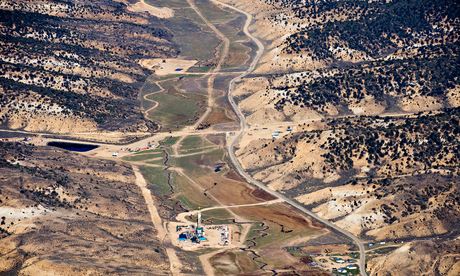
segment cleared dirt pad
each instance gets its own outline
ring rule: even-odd
[[[173,74],[179,74],[185,72],[190,68],[198,62],[196,60],[176,59],[165,59],[157,58],[155,59],[144,59],[140,60],[139,64],[145,68],[155,71],[155,75],[162,76]]]
[[[144,0],[141,1],[136,3],[128,6],[128,10],[132,11],[133,12],[147,12],[151,15],[160,18],[170,18],[174,16],[174,12],[172,9],[165,7],[159,8],[146,3]]]

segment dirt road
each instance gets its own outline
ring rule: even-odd
[[[365,252],[365,248],[360,239],[347,231],[340,228],[331,222],[318,216],[314,213],[293,200],[277,192],[270,189],[260,182],[254,179],[243,169],[236,156],[234,148],[247,129],[247,124],[243,114],[233,99],[232,94],[235,83],[239,81],[244,77],[254,70],[264,51],[264,47],[262,43],[250,33],[248,29],[252,21],[252,15],[235,7],[222,3],[216,0],[210,0],[213,2],[231,9],[246,15],[247,20],[243,30],[246,35],[258,46],[258,50],[256,56],[247,71],[234,79],[230,83],[228,94],[228,98],[231,105],[240,120],[240,130],[238,134],[231,137],[229,142],[227,145],[230,158],[239,174],[243,176],[247,182],[256,186],[275,197],[285,202],[294,207],[303,213],[317,220],[352,240],[358,248],[360,253],[360,257],[359,264],[361,272],[361,275],[366,276]]]
[[[240,124],[240,130],[234,134],[224,131],[219,132],[210,130],[200,131],[195,130],[196,126],[202,122],[210,113],[215,104],[213,95],[214,91],[214,84],[217,73],[219,72],[228,54],[230,42],[228,38],[221,32],[210,22],[203,15],[195,4],[194,0],[186,0],[190,6],[210,29],[221,39],[223,43],[219,59],[214,69],[209,73],[208,84],[208,106],[206,111],[197,122],[195,125],[172,133],[159,133],[154,136],[124,146],[101,144],[101,148],[89,154],[93,157],[110,157],[111,152],[119,151],[123,148],[139,148],[143,147],[150,142],[157,142],[169,136],[182,137],[193,134],[198,134],[202,135],[207,134],[224,133],[228,135],[229,139],[227,147],[231,161],[238,172],[249,183],[256,186],[277,198],[279,202],[284,202],[292,206],[310,217],[317,220],[338,232],[344,235],[354,242],[359,249],[360,253],[360,258],[359,263],[362,275],[366,275],[365,268],[365,249],[360,239],[330,222],[317,216],[317,215],[291,199],[279,193],[268,188],[262,183],[254,179],[243,169],[236,156],[234,149],[239,140],[249,129],[244,116],[234,100],[232,95],[235,87],[235,84],[252,72],[256,67],[265,49],[263,44],[248,31],[253,19],[251,15],[235,7],[222,3],[217,0],[209,0],[214,4],[222,6],[240,13],[246,15],[246,20],[243,31],[257,46],[258,50],[248,69],[230,81],[228,92],[228,100],[238,117]],[[162,223],[161,219],[155,206],[155,202],[142,175],[137,167],[133,166],[134,171],[136,178],[136,183],[141,190],[147,205],[150,215],[151,220],[157,231],[158,238],[163,241],[169,259],[171,264],[171,273],[176,274],[180,273],[181,264],[170,242],[170,238]],[[130,153],[127,151],[120,154],[121,157]],[[233,208],[230,206],[223,206],[215,208]],[[195,181],[191,180],[191,184]]]
[[[365,270],[365,250],[362,242],[356,237],[350,233],[336,226],[327,220],[323,219],[293,200],[279,193],[268,188],[262,183],[253,179],[249,174],[245,172],[235,155],[234,147],[249,128],[244,116],[234,100],[232,95],[236,83],[253,71],[257,65],[265,49],[263,44],[249,32],[249,27],[253,19],[251,15],[237,8],[215,0],[210,0],[215,4],[228,8],[243,14],[246,16],[246,20],[243,31],[257,46],[258,50],[248,69],[244,72],[230,81],[228,92],[228,100],[238,117],[240,122],[240,130],[235,134],[223,131],[220,133],[230,134],[227,148],[231,160],[238,172],[245,178],[247,182],[263,190],[297,209],[301,212],[319,221],[338,232],[346,236],[356,244],[360,252],[360,258],[359,263],[362,275],[366,275]],[[218,133],[215,131],[195,131],[196,126],[206,118],[215,104],[213,95],[214,83],[216,74],[220,69],[227,56],[230,42],[228,38],[206,19],[195,4],[194,0],[186,0],[190,6],[202,19],[209,28],[215,32],[218,37],[222,40],[223,46],[219,60],[214,69],[210,73],[208,81],[208,106],[207,110],[194,126],[172,133],[160,133],[148,138],[138,141],[126,146],[114,145],[101,145],[101,148],[91,153],[93,157],[110,157],[111,152],[120,151],[121,147],[139,148],[143,147],[150,142],[157,142],[169,136],[182,137],[195,133],[203,135],[209,133]],[[161,223],[161,220],[155,207],[153,199],[140,172],[136,167],[135,171],[138,185],[141,189],[149,209],[151,216],[152,222],[157,229],[159,237],[163,240],[167,234]],[[180,269],[173,265],[176,261],[176,257],[172,248],[167,248],[168,256],[171,260],[172,270],[176,272]],[[120,153],[120,157],[130,154],[128,152]]]
[[[140,188],[148,209],[152,223],[157,232],[157,238],[162,242],[167,254],[170,264],[170,270],[173,275],[180,275],[182,265],[180,261],[170,243],[170,238],[162,223],[161,217],[160,217],[156,207],[155,202],[152,195],[150,191],[147,187],[147,184],[143,176],[139,170],[138,166],[132,166],[135,175],[136,181],[136,185]]]
[[[193,129],[196,129],[205,119],[211,112],[213,107],[214,107],[215,103],[213,95],[214,89],[214,84],[216,77],[216,73],[220,71],[223,64],[228,55],[230,44],[229,39],[208,20],[200,11],[195,4],[195,0],[186,0],[189,5],[197,14],[203,21],[219,38],[223,44],[219,59],[216,65],[210,73],[209,75],[207,87],[208,95],[208,103],[207,110],[193,126]]]
[[[199,213],[209,211],[220,209],[224,209],[228,211],[231,211],[228,209],[246,207],[263,206],[270,205],[283,202],[281,199],[276,199],[274,200],[267,201],[261,202],[248,204],[232,205],[225,205],[217,206],[206,208],[199,210],[195,210],[178,214],[175,220],[186,223],[189,221],[185,218],[188,216],[192,216]]]

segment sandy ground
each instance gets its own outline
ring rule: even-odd
[[[450,276],[459,275],[460,271],[459,253],[451,250],[460,244],[457,239],[450,244],[440,242],[436,244],[431,241],[426,241],[412,242],[404,245],[390,253],[384,256],[379,256],[370,260],[368,264],[371,275],[444,275]]]
[[[0,207],[0,217],[4,216],[8,216],[9,219],[24,219],[39,216],[51,210],[47,210],[47,209],[40,205],[38,207],[34,207],[16,208],[4,206]]]
[[[385,106],[376,102],[374,98],[370,96],[365,96],[367,97],[363,100],[357,103],[353,103],[349,105],[349,109],[356,115],[377,115],[383,113],[385,109]]]
[[[173,74],[178,74],[186,72],[190,68],[198,62],[196,60],[176,59],[168,59],[156,58],[154,59],[143,59],[139,61],[139,64],[147,69],[155,71],[155,75],[162,76]]]
[[[216,255],[227,250],[226,248],[215,251],[205,254],[199,256],[199,258],[202,264],[203,270],[207,276],[214,276],[215,274],[214,269],[210,261],[211,258]]]
[[[140,1],[134,4],[128,6],[128,10],[134,12],[147,12],[151,15],[160,18],[170,18],[174,16],[174,10],[171,9],[166,7],[159,8],[148,4],[143,0]]]
[[[61,116],[50,116],[47,114],[41,114],[38,112],[34,112],[36,113],[30,116],[25,116],[21,113],[17,113],[17,114],[9,117],[8,124],[9,129],[23,129],[24,131],[35,132],[50,132],[59,134],[76,132],[83,131],[91,131],[96,132],[97,128],[96,124],[90,120],[78,118],[79,117],[71,115],[64,118]]]
[[[8,218],[4,221],[6,225],[7,224],[14,223],[9,230],[14,233],[21,233],[25,231],[29,228],[35,227],[34,220],[40,217],[53,212],[53,211],[42,206],[38,205],[37,207],[31,207],[17,208],[4,206],[0,207],[0,218],[4,217]]]
[[[274,108],[273,102],[275,99],[278,92],[274,90],[266,90],[265,87],[269,86],[268,80],[265,78],[260,77],[256,78],[246,78],[236,85],[235,90],[235,96],[245,97],[238,104],[241,109],[246,115],[246,119],[248,124],[253,126],[258,125],[264,125],[286,122],[299,123],[306,120],[311,120],[320,119],[322,116],[317,112],[308,108],[302,108],[298,106],[288,106],[281,111]]]
[[[400,106],[403,111],[410,112],[415,112],[426,111],[437,110],[441,108],[442,106],[441,102],[437,99],[433,97],[427,96],[416,95],[411,99],[404,99],[400,102]]]
[[[152,195],[150,191],[147,187],[147,183],[137,167],[133,166],[134,173],[136,178],[136,184],[141,190],[143,196],[145,200],[150,214],[151,220],[157,232],[157,236],[160,241],[170,238],[163,226],[161,218],[156,207],[155,202]],[[170,264],[170,268],[173,275],[179,275],[182,265],[174,250],[170,247],[166,247],[166,252],[169,259]]]
[[[375,199],[367,197],[367,192],[370,192],[374,189],[367,187],[363,187],[359,185],[347,185],[333,188],[325,188],[309,194],[306,194],[296,197],[296,200],[306,205],[324,202],[313,209],[318,215],[327,219],[334,219],[343,217],[335,223],[342,228],[347,230],[355,234],[358,234],[364,229],[362,224],[365,217],[371,217],[375,225],[381,224],[383,221],[382,213],[374,213],[372,210],[377,202]],[[363,204],[356,208],[350,205],[353,200],[359,200]]]
[[[460,106],[460,85],[458,85],[452,89],[451,88],[447,94],[448,101],[450,106],[455,107],[456,107]]]
[[[301,170],[307,167],[309,168],[308,173],[311,177],[323,179],[327,182],[335,181],[338,177],[337,172],[322,172],[324,150],[319,147],[333,134],[329,131],[324,131],[321,135],[320,139],[314,143],[309,143],[306,141],[299,141],[295,150],[295,153],[290,162],[277,163],[276,159],[272,153],[273,148],[269,147],[262,148],[258,151],[259,155],[252,154],[256,148],[260,148],[260,144],[262,140],[254,140],[249,143],[247,147],[238,149],[237,154],[244,168],[248,169],[264,167],[264,169],[259,171],[254,174],[255,179],[268,183],[268,187],[274,190],[292,189],[301,182],[295,179],[290,176],[292,171]]]

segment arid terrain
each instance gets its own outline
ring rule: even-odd
[[[144,118],[137,99],[139,89],[151,72],[148,68],[143,67],[139,61],[145,59],[175,57],[179,52],[177,46],[172,40],[172,34],[165,26],[166,22],[162,19],[133,10],[120,3],[108,0],[94,1],[4,1],[0,4],[1,12],[1,79],[2,83],[0,103],[1,109],[1,123],[11,129],[22,129],[28,131],[54,133],[102,132],[111,131],[134,133],[152,131],[158,128],[156,124]]]
[[[1,156],[0,180],[1,250],[0,267],[2,271],[14,274],[33,275],[47,273],[65,275],[86,274],[129,273],[151,274],[168,272],[169,268],[167,257],[153,227],[140,190],[135,183],[135,178],[131,167],[110,161],[93,160],[79,155],[47,147],[37,147],[16,143],[1,143]]]
[[[368,257],[368,271],[376,276],[401,270],[403,275],[426,274],[454,275],[458,273],[459,251],[454,245],[458,239],[459,195],[459,112],[458,45],[459,5],[453,1],[321,1],[252,1],[227,1],[253,13],[256,19],[252,31],[262,39],[267,49],[255,71],[236,85],[235,93],[240,107],[247,119],[249,129],[242,138],[236,153],[245,171],[262,183],[293,198],[323,218],[352,233],[369,244],[397,241],[410,243],[403,246],[393,246],[387,251],[372,250]],[[442,239],[437,255],[424,255],[423,251],[433,245],[430,241]],[[406,259],[405,250],[424,257]],[[444,252],[446,244],[452,244],[453,251]],[[405,258],[405,267],[398,263],[398,258]],[[429,261],[432,265],[421,267],[422,262]],[[441,265],[445,259],[450,264]]]
[[[460,274],[460,116],[459,45],[460,6],[453,0],[328,1],[292,0],[89,0],[1,1],[0,102],[0,274],[19,275],[329,275],[456,275]]]

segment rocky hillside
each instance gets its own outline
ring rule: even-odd
[[[166,21],[153,16],[145,12],[130,12],[126,4],[109,0],[87,1],[68,1],[46,0],[36,1],[23,0],[19,1],[1,1],[0,6],[0,72],[0,123],[6,128],[59,133],[83,132],[103,130],[132,132],[154,130],[157,126],[144,119],[137,99],[140,88],[150,72],[139,65],[139,59],[170,57],[178,54],[176,45],[172,42],[172,35],[165,26]]]
[[[266,83],[257,90],[257,97],[246,92],[251,86],[247,83],[255,80],[248,79],[241,84],[241,104],[248,115],[264,121],[283,120],[299,121],[307,116],[373,115],[388,113],[411,113],[460,106],[459,51],[458,47],[460,20],[460,5],[453,0],[440,1],[428,0],[420,1],[404,0],[382,1],[355,1],[259,0],[257,5],[265,9],[259,16],[259,29],[268,25],[280,35],[275,37],[253,30],[267,41],[268,51],[258,69],[259,76]],[[267,104],[262,107],[254,103],[262,99]],[[262,112],[266,111],[273,115],[267,115]]]
[[[141,192],[134,183],[135,178],[131,168],[111,161],[92,160],[82,156],[46,147],[37,147],[16,143],[0,143],[0,273],[28,275],[56,274],[63,275],[90,274],[166,274],[170,267],[164,251],[156,237],[156,231],[153,227]]]
[[[456,1],[412,0],[369,1],[327,0],[255,0],[250,2],[241,0],[225,0],[255,15],[255,22],[250,31],[263,41],[266,49],[256,70],[236,85],[235,95],[250,127],[240,143],[237,155],[244,168],[256,179],[296,200],[315,212],[366,241],[379,243],[366,252],[369,275],[408,275],[455,275],[459,273],[458,235],[460,211],[459,168],[460,101],[459,46],[460,5]]]
[[[240,159],[248,170],[258,179],[275,189],[284,191],[315,210],[323,216],[337,221],[352,232],[373,236],[378,239],[386,239],[447,233],[458,228],[455,218],[460,216],[458,177],[460,168],[460,142],[458,138],[460,131],[459,108],[441,112],[401,118],[385,118],[365,117],[353,119],[340,119],[330,120],[313,130],[302,130],[292,133],[286,133],[282,138],[271,140],[255,141],[238,151]],[[426,227],[417,228],[420,223]]]
[[[379,257],[373,258],[367,263],[371,271],[376,273],[372,275],[414,275],[422,273],[429,275],[458,275],[460,271],[460,264],[458,260],[460,249],[460,243],[458,239],[451,242],[444,242],[422,241],[412,242],[402,246],[390,253],[385,257]]]

